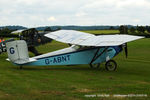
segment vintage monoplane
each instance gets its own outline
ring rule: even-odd
[[[45,34],[46,37],[53,39],[60,42],[71,44],[72,46],[59,50],[48,53],[30,58],[29,58],[27,46],[26,42],[24,40],[20,40],[11,42],[9,42],[5,45],[7,46],[8,60],[21,67],[26,65],[30,66],[31,65],[35,66],[42,65],[42,66],[46,65],[71,65],[88,64],[92,67],[99,67],[100,63],[106,62],[105,66],[107,70],[111,71],[116,70],[117,64],[112,58],[119,54],[123,49],[124,47],[125,49],[126,55],[127,57],[127,42],[143,38],[144,37],[139,36],[125,35],[103,35],[95,36],[95,35],[77,31],[71,30],[61,30],[57,31]]]

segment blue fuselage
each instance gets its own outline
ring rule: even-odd
[[[37,61],[28,63],[25,65],[43,65],[41,66],[46,65],[73,65],[84,64],[88,64],[93,63],[91,64],[101,63],[105,62],[111,59],[121,52],[122,51],[122,47],[120,46],[113,46],[111,47],[94,47],[86,48],[78,50],[65,53],[63,53],[55,55],[43,57],[36,58]],[[93,60],[94,56],[95,58],[97,55],[97,58]]]

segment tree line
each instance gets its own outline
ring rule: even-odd
[[[142,35],[146,35],[144,36],[148,35],[150,38],[150,26],[135,26],[123,25],[118,26],[120,27],[113,26],[109,26],[110,28],[108,29],[113,30],[119,30],[119,33],[122,34],[129,34]],[[15,35],[9,33],[12,33],[10,32],[17,30],[15,29],[10,29],[6,27],[4,28],[0,28],[0,36],[7,36],[5,37],[10,36],[14,37],[13,36]],[[45,31],[48,30],[52,30],[51,27],[45,27],[44,31],[45,29]],[[99,27],[101,27],[100,25]]]
[[[133,26],[129,28],[125,25],[121,25],[119,28],[120,35],[121,34],[148,34],[146,33],[150,34],[150,26]]]
[[[12,30],[8,28],[1,28],[0,31],[0,37],[17,37],[17,35],[11,34],[9,34],[13,31],[14,31],[16,30]]]
[[[0,29],[0,34],[6,34],[4,35],[9,34],[14,30],[7,29],[9,28],[4,28]]]

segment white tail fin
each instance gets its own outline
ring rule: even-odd
[[[16,40],[18,41],[14,41],[6,43],[6,46],[9,60],[13,62],[13,63],[20,64],[24,64],[29,62],[29,57],[27,45],[25,41],[23,40]]]

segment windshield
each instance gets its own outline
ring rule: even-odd
[[[82,50],[90,48],[93,48],[90,46],[84,46],[76,45],[72,45],[72,49],[73,48],[76,50]]]

